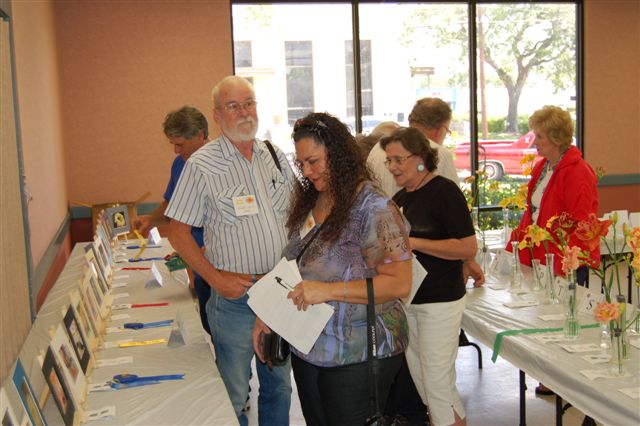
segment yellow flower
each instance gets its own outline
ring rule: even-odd
[[[558,215],[555,215],[548,219],[548,220],[545,226],[547,229],[551,228],[552,225],[558,217]]]

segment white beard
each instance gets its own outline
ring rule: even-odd
[[[248,117],[241,122],[238,122],[235,126],[235,128],[228,128],[225,126],[220,126],[223,132],[231,141],[238,142],[248,141],[254,139],[258,129],[258,121],[252,117]],[[241,127],[247,127],[246,123],[252,124],[248,130],[241,130]]]

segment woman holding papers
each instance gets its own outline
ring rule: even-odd
[[[456,389],[455,366],[461,320],[465,304],[465,277],[471,274],[476,278],[476,285],[480,285],[484,279],[474,259],[477,248],[475,233],[464,195],[455,183],[438,175],[435,170],[439,154],[430,145],[421,132],[413,128],[401,128],[381,140],[380,144],[387,156],[386,165],[401,189],[393,198],[411,224],[410,242],[418,260],[428,272],[407,310],[410,338],[406,356],[411,374],[422,400],[429,408],[432,425],[466,425],[464,406]]]
[[[380,401],[385,401],[394,376],[401,364],[408,337],[406,317],[399,298],[409,295],[411,280],[411,254],[408,243],[408,225],[395,204],[389,201],[372,182],[359,148],[346,126],[333,116],[325,113],[312,113],[296,122],[293,133],[298,167],[303,179],[294,196],[287,223],[289,242],[283,254],[287,259],[296,259],[303,280],[287,296],[303,311],[313,304],[328,303],[335,311],[308,354],[292,347],[292,365],[304,416],[308,425],[362,425],[371,414],[369,373],[367,367],[366,305],[367,299],[366,278],[372,276],[376,303],[377,355],[380,360],[380,372],[377,385]],[[258,337],[261,332],[269,333],[268,329],[258,318],[254,332],[254,346],[259,354]]]

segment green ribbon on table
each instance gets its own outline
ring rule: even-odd
[[[519,334],[529,334],[564,331],[562,327],[557,328],[549,328],[527,329],[511,330],[507,330],[497,333],[494,343],[493,348],[493,352],[491,360],[495,363],[499,354],[504,336],[511,336]],[[600,323],[596,323],[579,326],[583,329],[600,327]]]

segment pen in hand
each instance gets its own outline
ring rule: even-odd
[[[275,278],[276,282],[284,288],[288,290],[294,290],[294,288],[285,282],[281,277],[277,276]]]

